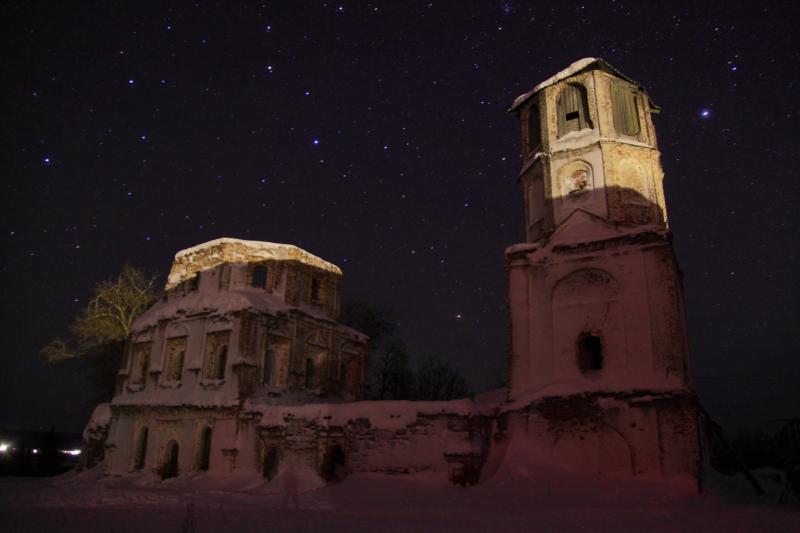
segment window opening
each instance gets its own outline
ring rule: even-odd
[[[322,303],[322,288],[321,279],[314,277],[312,277],[311,282],[310,296],[310,300],[315,303]]]
[[[166,445],[163,462],[161,469],[161,480],[177,477],[178,471],[179,446],[175,440],[172,440]]]
[[[315,365],[313,359],[308,358],[310,359],[306,359],[305,380],[305,387],[309,389],[314,388],[315,382],[314,376],[315,370]]]
[[[595,372],[602,370],[603,364],[603,347],[601,337],[590,334],[582,334],[579,338],[577,344],[578,358],[578,362],[581,372],[585,374]]]
[[[626,135],[634,136],[638,135],[640,131],[640,127],[638,115],[638,100],[635,93],[631,88],[620,83],[614,83],[612,90],[612,106],[614,122],[617,132]]]
[[[144,468],[145,464],[147,447],[148,433],[148,427],[143,427],[138,431],[135,443],[134,452],[133,470],[139,471]]]
[[[266,288],[267,284],[267,267],[262,265],[258,265],[253,269],[252,282],[252,286],[258,288]]]
[[[582,85],[574,84],[568,84],[561,92],[558,97],[556,102],[558,126],[558,136],[560,137],[572,131],[578,131],[592,127],[588,111],[588,102],[586,90]]]
[[[210,464],[211,441],[212,435],[212,429],[209,427],[205,427],[202,431],[200,437],[197,469],[201,471],[208,471]]]
[[[537,105],[532,105],[529,111],[527,127],[528,137],[528,153],[532,152],[541,146],[541,131],[539,111]]]

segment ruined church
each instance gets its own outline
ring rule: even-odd
[[[672,248],[662,184],[663,176],[652,118],[658,109],[641,86],[600,59],[585,57],[517,98],[509,110],[520,119],[523,157],[518,179],[524,203],[526,241],[506,248],[509,329],[507,390],[450,402],[367,401],[368,337],[338,322],[342,273],[336,266],[292,245],[222,238],[177,253],[161,300],[134,322],[113,402],[97,408],[84,435],[86,465],[101,459],[105,474],[159,478],[223,476],[238,472],[273,480],[290,456],[329,481],[354,472],[436,472],[458,484],[473,484],[491,477],[515,449],[567,468],[606,475],[682,477],[697,481],[702,458],[699,405],[691,388],[684,305],[680,274]]]

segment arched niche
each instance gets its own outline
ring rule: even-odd
[[[560,279],[555,285],[552,292],[552,319],[554,350],[553,360],[556,376],[563,378],[578,378],[598,379],[611,376],[625,368],[625,355],[624,314],[622,306],[622,286],[608,271],[596,268],[585,268],[571,272]]]
[[[620,283],[607,271],[595,268],[586,268],[574,271],[563,277],[555,284],[552,294],[552,300],[555,305],[571,305],[583,302],[593,302],[619,299],[621,292]]]
[[[590,193],[595,187],[594,175],[592,165],[583,160],[575,160],[563,166],[558,172],[558,179],[560,195],[563,200],[582,201],[587,199]]]
[[[621,190],[623,202],[627,204],[646,205],[650,205],[650,192],[647,183],[647,175],[645,169],[641,163],[631,158],[625,158],[620,161],[617,166],[617,183]]]

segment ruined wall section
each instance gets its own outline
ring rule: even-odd
[[[523,407],[519,403],[506,407],[498,419],[499,434],[494,439],[500,441],[524,436],[531,455],[580,472],[617,476],[684,476],[688,479],[699,479],[698,410],[696,399],[692,394],[673,392],[658,394],[621,393],[612,394],[592,393],[540,398]]]
[[[105,448],[104,466],[106,473],[119,475],[137,471],[149,475],[156,475],[167,460],[167,446],[172,440],[178,444],[178,476],[196,473],[201,470],[200,452],[202,447],[201,435],[204,428],[211,428],[211,443],[207,470],[211,472],[230,473],[236,466],[236,458],[242,445],[239,440],[240,426],[237,422],[236,409],[232,408],[227,409],[217,408],[207,409],[184,406],[167,407],[161,406],[112,406],[111,426]],[[141,453],[141,465],[136,464]],[[143,444],[142,452],[137,448]]]
[[[413,412],[415,402],[371,402],[372,416],[363,412],[361,416],[343,417],[335,411],[312,415],[307,411],[267,413],[260,419],[256,417],[259,437],[257,469],[267,471],[276,454],[280,463],[290,454],[300,457],[304,463],[311,466],[325,478],[331,467],[329,463],[334,455],[341,454],[346,473],[371,472],[399,474],[426,471],[438,472],[457,484],[473,484],[478,481],[483,464],[488,456],[492,427],[492,416],[487,414],[456,412],[448,412],[448,402],[424,402],[424,412]],[[433,403],[439,404],[431,409]]]

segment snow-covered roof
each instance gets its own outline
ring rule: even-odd
[[[534,95],[543,89],[586,70],[594,69],[598,69],[606,71],[643,89],[643,87],[635,81],[623,74],[601,58],[587,57],[578,60],[549,78],[543,81],[527,92],[517,97],[512,104],[508,111],[513,112],[515,111]],[[652,108],[657,108],[651,104]]]
[[[169,289],[193,277],[197,271],[209,269],[223,263],[242,263],[257,262],[265,260],[293,260],[330,272],[341,275],[339,267],[316,256],[294,245],[259,241],[251,241],[225,237],[220,238],[179,251],[176,255],[165,287]]]

